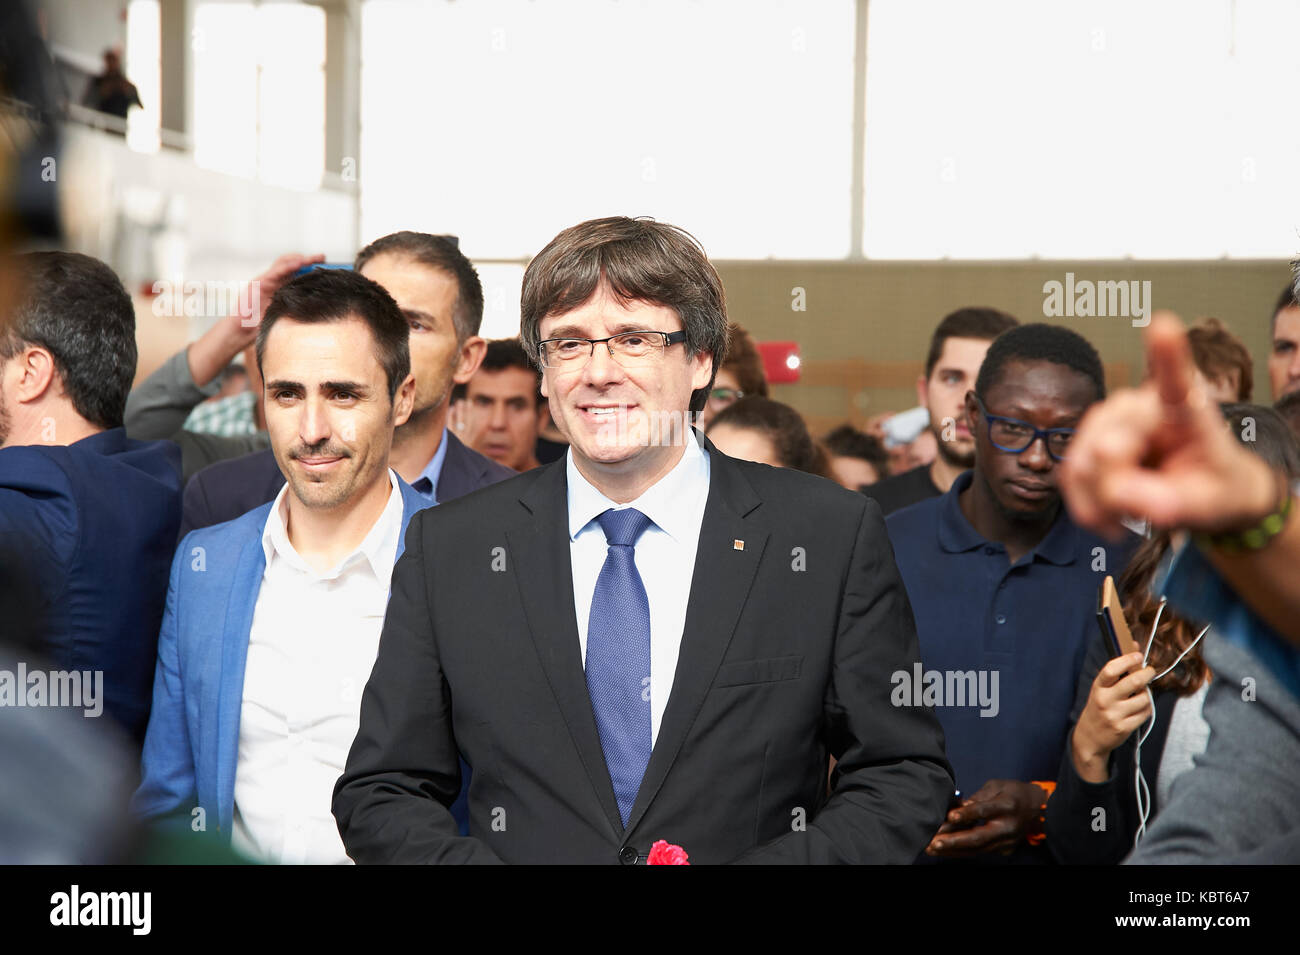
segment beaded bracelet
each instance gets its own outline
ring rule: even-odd
[[[1193,539],[1202,550],[1213,549],[1226,554],[1236,554],[1246,551],[1259,551],[1279,534],[1284,527],[1292,505],[1292,495],[1289,488],[1279,505],[1256,525],[1244,531],[1216,534],[1196,533]]]

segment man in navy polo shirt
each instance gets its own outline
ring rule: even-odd
[[[1096,634],[1096,593],[1106,573],[1118,577],[1138,540],[1134,535],[1117,546],[1075,525],[1062,505],[1056,477],[1074,429],[1089,406],[1105,396],[1104,377],[1099,355],[1085,339],[1068,329],[1039,323],[1012,328],[993,341],[964,407],[976,447],[974,468],[958,476],[948,493],[890,514],[886,524],[917,623],[923,671],[894,674],[894,705],[935,704],[962,799],[926,849],[928,855],[943,858],[1012,856],[1012,861],[1047,861],[1045,847],[1030,849],[1024,843],[1041,841],[1041,810],[1050,789],[1033,781],[1054,779],[1066,741],[1073,694],[1087,645]]]

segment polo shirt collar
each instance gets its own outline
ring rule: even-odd
[[[973,470],[967,470],[959,475],[941,501],[938,527],[938,541],[942,550],[951,553],[967,552],[990,544],[970,523],[961,509],[958,498],[961,493],[970,486],[973,479]],[[1040,558],[1050,563],[1062,566],[1072,564],[1078,557],[1078,528],[1069,517],[1067,509],[1062,502],[1051,528],[1037,546],[1026,555],[1029,559]]]

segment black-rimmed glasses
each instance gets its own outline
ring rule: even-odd
[[[622,364],[648,363],[657,360],[668,346],[687,341],[686,331],[665,332],[649,330],[626,332],[603,339],[567,338],[554,338],[541,341],[538,347],[540,361],[544,367],[553,368],[582,367],[593,356],[595,345],[605,343],[612,358]]]
[[[1075,432],[1075,428],[1062,428],[1040,429],[1023,420],[990,414],[979,397],[975,395],[975,400],[988,425],[990,442],[999,450],[1015,454],[1022,453],[1041,437],[1049,455],[1054,461],[1063,461],[1070,442]]]

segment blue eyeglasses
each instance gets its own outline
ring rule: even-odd
[[[990,442],[1000,451],[1016,454],[1022,453],[1042,437],[1049,456],[1056,461],[1063,461],[1070,442],[1075,432],[1075,428],[1062,428],[1040,429],[1025,421],[988,413],[981,399],[975,395],[975,400],[988,425]]]

